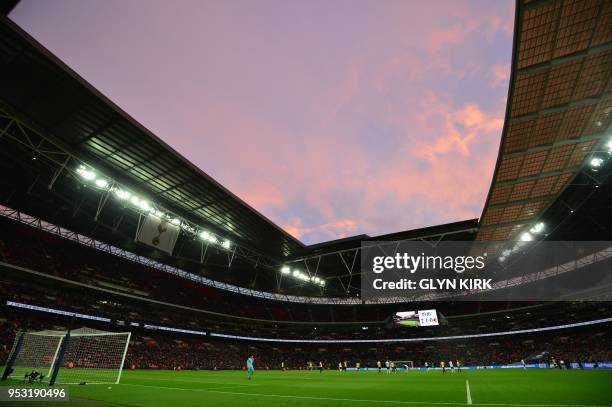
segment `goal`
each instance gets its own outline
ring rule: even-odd
[[[414,366],[413,361],[394,361],[395,365],[398,369],[407,369],[409,370],[414,368]]]
[[[56,383],[63,384],[98,383],[103,384],[119,383],[131,334],[130,332],[115,333],[87,328],[81,328],[73,331],[59,331],[47,330],[35,332],[19,332],[16,336],[12,350],[2,376],[3,380],[10,378],[14,380],[32,380],[32,371],[36,372],[34,380],[52,385]]]

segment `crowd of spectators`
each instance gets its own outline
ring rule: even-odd
[[[171,305],[150,302],[69,284],[59,285],[43,277],[35,277],[5,270],[0,280],[0,302],[10,301],[111,319],[113,325],[145,324],[192,330],[244,336],[273,338],[336,339],[359,339],[364,338],[377,339],[452,336],[511,331],[580,322],[610,317],[612,310],[607,303],[554,303],[509,311],[450,318],[446,325],[415,329],[381,323],[362,324],[286,323],[238,318],[230,318],[224,315],[217,315],[181,308]],[[18,308],[6,307],[6,313],[16,312]]]
[[[353,368],[358,361],[363,367],[373,367],[377,361],[412,361],[414,366],[437,365],[442,361],[460,361],[464,365],[501,365],[517,363],[523,360],[533,360],[533,355],[542,355],[538,361],[545,362],[552,360],[575,362],[612,362],[612,332],[607,324],[594,326],[536,333],[474,338],[467,340],[440,340],[403,343],[368,343],[364,344],[346,343],[339,344],[319,343],[275,343],[231,340],[190,335],[134,329],[124,367],[131,369],[242,369],[247,355],[254,355],[259,369],[280,369],[282,361],[287,369],[305,369],[309,362],[317,363],[322,362],[326,368],[335,369],[341,361]],[[33,329],[67,329],[66,320],[59,317],[44,318],[30,313],[11,319],[0,319],[0,339],[2,343],[2,364],[8,355],[16,332],[26,325]]]

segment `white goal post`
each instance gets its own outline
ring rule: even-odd
[[[14,380],[33,381],[54,384],[77,384],[84,383],[115,384],[119,383],[131,335],[131,332],[110,332],[86,328],[82,328],[71,331],[59,331],[47,330],[35,332],[18,332],[3,375],[3,379],[10,378]],[[37,372],[33,380],[31,372]]]
[[[414,364],[413,361],[394,361],[396,368],[400,369],[401,368],[405,368],[412,369],[414,368]]]

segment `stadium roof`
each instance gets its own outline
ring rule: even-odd
[[[280,258],[292,254],[304,245],[274,224],[183,157],[109,100],[11,21],[3,17],[0,34],[0,51],[2,59],[2,84],[1,99],[13,112],[30,120],[58,141],[73,154],[106,175],[129,185],[152,199],[162,202],[175,213],[197,223],[208,225],[218,233],[246,243],[274,257]]]
[[[529,228],[560,195],[592,156],[597,153],[602,138],[608,135],[612,116],[612,2],[608,0],[575,1],[571,0],[539,1],[517,1],[511,77],[506,114],[499,154],[491,187],[481,219],[477,240],[512,240],[522,231]]]

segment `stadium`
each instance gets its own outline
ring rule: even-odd
[[[374,236],[364,234],[306,245],[263,215],[180,154],[111,101],[9,18],[19,1],[0,2],[0,353],[2,402],[28,405],[59,394],[40,390],[66,389],[73,406],[262,405],[328,406],[361,405],[612,406],[612,119],[612,0],[516,0],[509,86],[499,150],[481,217]],[[410,275],[400,274],[403,268],[419,275],[429,267],[465,278],[484,277],[493,289],[430,276],[408,294]],[[386,269],[367,269],[371,258]],[[407,285],[394,288],[402,278]]]

